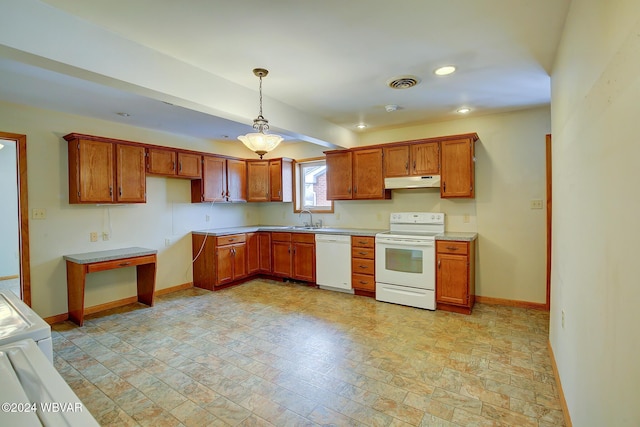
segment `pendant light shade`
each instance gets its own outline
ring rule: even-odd
[[[266,134],[269,128],[268,121],[262,116],[262,78],[268,74],[268,70],[259,68],[253,69],[253,72],[260,80],[259,92],[260,96],[259,100],[260,108],[258,117],[254,120],[253,127],[256,131],[256,132],[238,136],[238,138],[243,144],[262,158],[264,154],[274,149],[283,139],[281,136],[273,134]]]

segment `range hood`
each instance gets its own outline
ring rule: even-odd
[[[397,189],[420,188],[439,188],[440,186],[441,179],[440,175],[426,175],[424,176],[417,176],[399,177],[385,178],[385,189]]]

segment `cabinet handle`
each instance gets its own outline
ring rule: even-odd
[[[351,195],[351,187],[349,187],[347,191],[349,195],[350,193]]]
[[[459,250],[459,248],[454,246],[448,246],[445,248],[452,251]]]
[[[365,241],[359,241],[358,243],[362,245],[368,243]]]
[[[122,194],[122,187],[119,187],[119,195],[121,198]]]
[[[369,267],[361,265],[358,267],[362,269],[366,269]]]
[[[125,267],[130,265],[132,263],[130,262],[124,262],[118,265],[121,267]]]
[[[269,198],[269,194],[267,191],[265,194],[266,198]]]
[[[357,254],[362,255],[367,255],[367,252],[360,252]]]
[[[446,181],[444,181],[443,184],[443,193],[446,193]]]
[[[282,195],[282,190],[278,190],[278,196],[281,197]]]
[[[365,284],[369,284],[367,283],[369,282],[360,280],[359,283],[364,285]]]
[[[439,258],[438,263],[438,269],[440,269],[441,265],[441,261]]]
[[[354,189],[354,194],[357,193],[357,186],[355,186]]]
[[[407,161],[405,164],[405,170],[408,171],[409,169],[409,164]]]
[[[111,196],[113,196],[113,189],[110,185],[109,190],[110,197]]]
[[[235,238],[230,238],[227,240],[231,241],[235,241]]]
[[[182,170],[182,162],[179,162],[179,172],[183,171]]]
[[[172,169],[170,170],[175,171],[176,167],[176,163],[174,160],[172,163]]]
[[[413,164],[413,169],[415,173],[416,167],[416,162],[414,159]]]

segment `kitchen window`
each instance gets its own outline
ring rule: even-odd
[[[333,213],[333,201],[327,200],[326,185],[326,162],[324,158],[315,158],[296,161],[295,171],[296,195],[295,211],[308,210],[312,212],[329,213]]]

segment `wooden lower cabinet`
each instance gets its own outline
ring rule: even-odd
[[[245,234],[237,234],[225,236],[211,236],[192,234],[192,250],[195,260],[193,264],[193,274],[194,286],[209,290],[215,290],[247,276],[247,247]]]
[[[307,282],[315,283],[315,235],[310,233],[287,233],[276,232],[271,233],[273,269],[271,274],[285,278],[290,278]]]
[[[272,271],[272,265],[271,258],[272,260],[271,243],[271,232],[258,232],[259,256],[259,272],[264,273],[270,274]]]
[[[436,299],[437,309],[467,314],[471,313],[475,300],[475,240],[473,241],[436,241]]]
[[[260,248],[259,233],[246,233],[246,247],[247,269],[247,275],[252,275],[257,274],[260,270]]]
[[[352,285],[355,294],[360,295],[375,297],[375,237],[351,236],[352,258]]]

